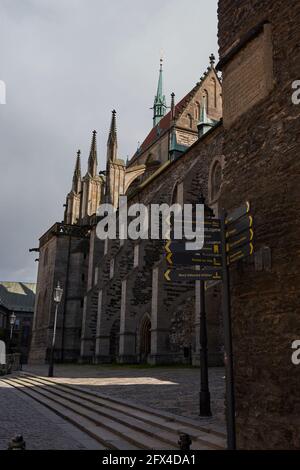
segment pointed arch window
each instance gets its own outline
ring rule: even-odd
[[[193,118],[191,114],[189,114],[187,115],[188,119],[188,123],[190,128],[194,127],[193,126]]]
[[[182,182],[177,181],[174,186],[172,191],[171,200],[171,205],[176,204],[184,205],[183,204],[183,193],[184,189],[183,184]]]
[[[217,90],[216,79],[213,77],[212,76],[211,81],[213,85],[213,102],[214,108],[217,108]]]
[[[204,89],[203,94],[203,101],[206,105],[206,112],[208,113],[210,105],[209,98],[209,94],[207,90],[208,89]]]
[[[195,118],[198,122],[200,118],[200,112],[201,106],[199,102],[197,101],[195,104]]]
[[[209,202],[212,203],[216,203],[220,197],[223,174],[223,167],[224,163],[221,157],[216,157],[212,163],[209,174],[208,190],[209,194]]]

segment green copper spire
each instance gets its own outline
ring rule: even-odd
[[[198,129],[198,136],[200,137],[210,130],[214,125],[214,121],[207,117],[207,97],[204,95],[202,99],[200,113],[200,119],[197,125]]]
[[[166,113],[166,107],[167,109],[165,95],[163,95],[163,71],[162,64],[163,60],[161,57],[160,62],[159,78],[158,82],[157,93],[154,99],[153,114],[153,126],[155,127]]]

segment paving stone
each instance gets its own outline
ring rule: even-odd
[[[6,450],[9,442],[11,438],[18,434],[22,434],[26,444],[26,449],[31,450],[77,450],[96,449],[100,447],[98,443],[46,408],[20,392],[14,388],[0,381],[0,450]]]

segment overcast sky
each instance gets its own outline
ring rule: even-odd
[[[164,90],[169,103],[170,92],[175,91],[177,101],[194,86],[208,65],[208,58],[211,52],[217,53],[217,0],[0,0],[0,79],[6,83],[6,105],[0,105],[0,214],[1,218],[0,247],[0,280],[36,281],[36,253],[29,254],[27,249],[38,246],[38,239],[54,222],[62,220],[65,197],[70,188],[77,148],[82,150],[83,173],[85,172],[92,130],[97,129],[99,169],[104,169],[107,137],[112,108],[117,110],[119,157],[125,159],[136,151],[137,141],[142,141],[152,126],[152,106],[157,84],[160,52],[164,54]]]

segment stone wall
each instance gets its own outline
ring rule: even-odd
[[[254,219],[256,261],[242,262],[231,269],[233,340],[237,427],[237,444],[239,448],[252,449],[295,449],[300,447],[300,420],[299,369],[291,363],[291,342],[300,337],[300,298],[299,294],[300,276],[300,199],[299,195],[300,173],[299,152],[300,108],[291,103],[292,82],[300,78],[300,4],[298,0],[219,0],[219,39],[221,63],[225,82],[228,69],[237,82],[243,79],[243,63],[248,60],[247,50],[258,57],[257,76],[265,77],[272,61],[272,87],[243,110],[246,90],[242,87],[237,87],[235,100],[241,103],[240,119],[228,123],[224,138],[225,169],[223,173],[222,204],[229,210],[249,199]],[[260,46],[265,26],[258,26],[267,20],[271,29],[272,50],[262,64],[259,53],[255,48]],[[265,247],[271,248],[272,265],[261,266],[261,251]],[[224,91],[224,116],[226,116],[227,90],[225,86]],[[229,69],[234,62],[236,67],[233,72]]]
[[[58,281],[63,289],[63,297],[58,309],[57,329],[55,349],[56,360],[67,362],[77,360],[79,356],[83,305],[83,300],[87,282],[88,258],[89,245],[87,239],[65,235],[58,235],[52,234],[46,242],[41,241],[40,247],[39,264],[36,301],[32,336],[29,359],[29,363],[42,363],[47,360],[52,339],[55,309],[55,305],[53,301],[53,293]]]
[[[118,240],[109,242],[104,253],[95,264],[98,270],[98,279],[91,292],[100,292],[101,304],[99,300],[97,315],[87,303],[87,311],[83,323],[87,325],[87,318],[91,318],[92,330],[93,346],[89,346],[89,354],[95,356],[97,362],[107,362],[113,360],[124,362],[139,362],[142,356],[140,335],[144,320],[148,315],[151,319],[152,349],[149,359],[152,363],[175,362],[188,362],[199,363],[199,304],[196,300],[195,283],[168,283],[162,274],[167,269],[162,241],[147,240],[136,243],[130,240],[124,241],[122,246]],[[201,192],[207,197],[210,166],[216,157],[222,157],[223,132],[222,127],[218,126],[192,146],[181,158],[157,170],[155,177],[143,182],[129,201],[129,205],[140,201],[147,205],[153,203],[170,203],[176,199],[180,202],[198,202]],[[221,364],[223,357],[222,346],[223,342],[220,323],[220,287],[213,287],[206,292],[209,344],[209,364]],[[117,321],[120,321],[120,348],[118,357],[112,357],[110,344]],[[155,269],[157,277],[157,288],[153,279]],[[114,266],[114,273],[110,276],[112,262]]]

